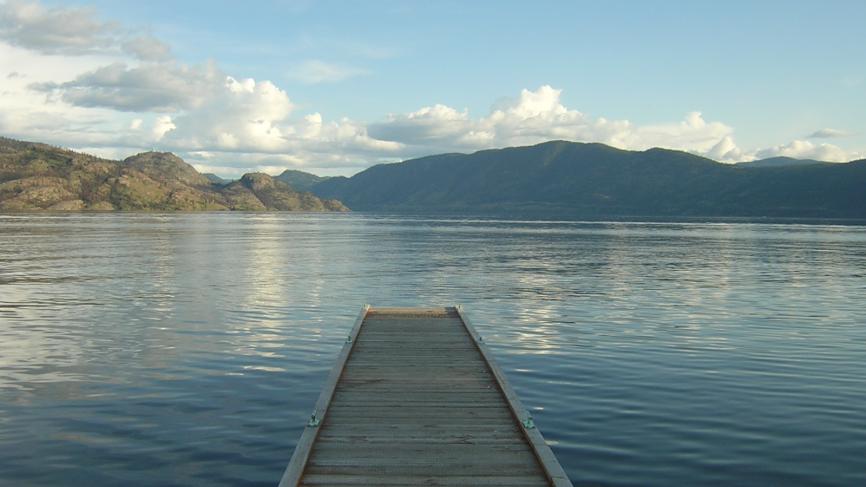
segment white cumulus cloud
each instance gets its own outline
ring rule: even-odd
[[[845,162],[862,157],[862,154],[854,153],[845,150],[835,145],[823,143],[816,144],[809,141],[799,140],[795,140],[790,143],[762,149],[756,152],[756,157],[760,159],[780,156],[801,159],[811,159],[830,162]]]
[[[8,0],[0,6],[0,39],[14,45],[32,49],[46,53],[77,54],[90,53],[109,48],[119,27],[115,23],[98,20],[94,9],[77,7],[65,8],[48,8],[35,1]]]
[[[460,111],[444,105],[437,104],[432,106],[424,107],[416,111],[406,114],[395,114],[389,115],[384,123],[374,124],[370,127],[371,134],[378,139],[399,141],[400,143],[417,145],[432,144],[458,145],[460,137],[471,130],[473,125],[468,116],[468,110]]]
[[[31,84],[32,89],[56,95],[68,104],[83,107],[103,107],[121,111],[140,112],[174,112],[199,106],[217,91],[225,76],[213,63],[197,66],[189,66],[174,62],[154,64],[149,63],[131,67],[122,62],[116,62],[81,74],[71,81],[60,83],[51,82]]]
[[[284,145],[286,130],[279,125],[292,113],[293,105],[287,94],[269,81],[256,82],[252,79],[237,80],[231,77],[224,77],[220,87],[210,91],[210,95],[202,103],[178,116],[173,120],[176,127],[165,141],[176,147],[192,150],[211,150],[215,149],[234,151],[240,149],[267,152],[280,149]]]
[[[170,49],[168,45],[151,35],[141,34],[129,29],[124,29],[118,22],[104,21],[99,18],[95,9],[88,7],[47,7],[35,0],[8,0],[0,4],[0,41],[4,41],[11,45],[25,48],[46,54],[78,55],[126,53],[138,59],[146,61],[162,61],[170,58]]]
[[[517,98],[500,103],[485,116],[473,120],[466,110],[460,111],[445,105],[428,106],[404,115],[389,115],[384,122],[370,125],[370,133],[375,137],[417,147],[417,152],[460,150],[533,144],[554,139],[584,142],[599,142],[625,149],[641,150],[658,146],[689,151],[727,161],[739,160],[744,155],[734,142],[732,128],[720,122],[707,122],[699,112],[687,113],[682,121],[638,126],[627,120],[609,120],[602,117],[594,118],[567,107],[561,101],[562,90],[545,85],[533,90],[524,89]]]
[[[175,129],[176,127],[172,120],[170,116],[166,115],[157,117],[154,121],[151,133],[154,141],[158,141],[162,139],[169,132]]]

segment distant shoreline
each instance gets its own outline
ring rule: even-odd
[[[333,218],[373,217],[425,221],[437,220],[470,222],[477,221],[552,224],[558,223],[627,224],[738,224],[807,225],[866,226],[866,219],[846,218],[753,217],[725,216],[615,216],[559,215],[543,217],[532,217],[524,215],[509,215],[490,213],[395,212],[363,211],[338,212],[320,211],[282,211],[266,210],[258,211],[236,210],[167,211],[151,210],[95,210],[73,211],[39,210],[13,211],[1,210],[0,217],[33,216],[95,216],[118,215],[164,216],[183,215],[238,215],[259,216],[264,215],[297,216],[310,215],[325,216]]]

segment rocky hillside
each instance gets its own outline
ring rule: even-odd
[[[310,193],[294,191],[286,184],[266,174],[260,173],[250,173],[245,175],[238,181],[233,182],[222,188],[221,192],[232,209],[243,210],[273,210],[290,211],[298,209],[305,211],[347,211],[346,207],[337,200],[322,200]]]
[[[309,193],[301,193],[265,174],[247,174],[240,180],[227,185],[215,184],[184,161],[171,153],[149,152],[136,155],[121,161],[108,160],[46,145],[0,138],[0,210],[11,211],[54,210],[127,210],[182,211],[215,210],[348,211],[346,207],[337,200],[322,200]]]

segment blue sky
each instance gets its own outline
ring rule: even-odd
[[[0,116],[0,134],[47,141],[119,158],[149,148],[173,150],[203,169],[231,176],[250,169],[277,172],[285,166],[329,174],[351,174],[370,164],[444,151],[466,151],[559,138],[601,142],[638,151],[655,145],[685,150],[727,162],[777,155],[845,160],[866,156],[866,29],[866,2],[660,2],[638,1],[584,2],[192,2],[10,2],[0,5],[0,85],[17,115]],[[147,50],[160,45],[168,54],[138,56],[124,46],[133,39],[146,39]],[[41,111],[67,122],[53,132],[32,115]],[[223,117],[256,121],[257,126],[210,122]],[[105,36],[80,36],[74,25]],[[99,68],[116,65],[109,76]],[[152,100],[154,91],[169,99]]]

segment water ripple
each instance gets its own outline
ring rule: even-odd
[[[3,481],[27,485],[274,485],[280,476],[324,380],[361,305],[423,305],[464,304],[573,480],[579,485],[866,485],[863,454],[866,450],[866,311],[866,228],[854,226],[733,223],[553,222],[397,217],[385,215],[253,214],[71,214],[67,215],[0,215],[0,470]]]

